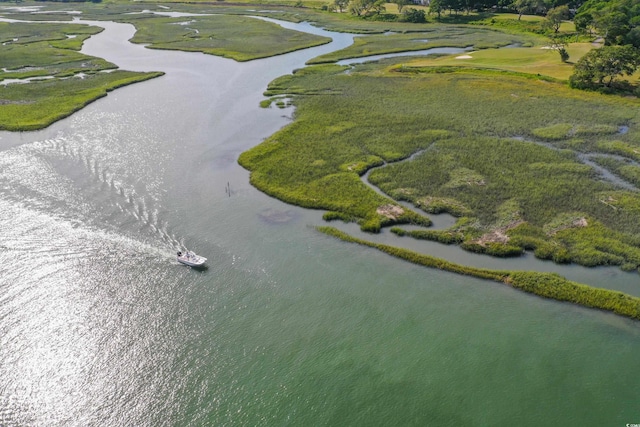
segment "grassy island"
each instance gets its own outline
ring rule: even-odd
[[[78,53],[85,39],[103,30],[98,27],[62,22],[70,19],[70,15],[62,13],[69,8],[65,5],[47,4],[38,6],[41,13],[34,15],[27,12],[7,10],[4,14],[14,19],[41,20],[49,19],[62,21],[58,23],[0,23],[0,55],[3,67],[0,71],[0,130],[20,131],[41,129],[69,115],[118,87],[160,76],[164,73],[142,73],[118,70],[117,66],[102,59]],[[135,24],[137,31],[132,42],[147,43],[152,48],[200,52],[227,57],[240,61],[267,57],[328,43],[331,39],[285,29],[275,24],[254,18],[232,15],[203,15],[187,18],[170,18],[145,12],[147,6],[122,4],[96,5],[78,4],[73,9],[80,9],[86,19],[108,19]],[[234,13],[250,13],[238,8]]]
[[[273,23],[250,17],[222,15],[212,15],[181,18],[152,17],[145,19],[138,19],[134,21],[137,31],[131,42],[147,44],[151,48],[202,52],[209,54],[226,57],[239,61],[245,61],[272,56],[328,43],[331,39],[291,30],[287,30]]]

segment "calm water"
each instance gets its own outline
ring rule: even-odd
[[[86,42],[84,52],[106,58],[126,69],[166,71],[165,77],[120,89],[44,131],[0,135],[0,426],[214,426],[327,425],[616,426],[640,422],[640,324],[605,313],[533,297],[501,285],[414,266],[368,249],[343,243],[317,233],[312,227],[321,223],[321,212],[305,211],[267,197],[248,185],[248,173],[237,165],[237,156],[289,122],[290,110],[258,108],[268,81],[301,66],[310,58],[349,45],[352,36],[335,34],[334,44],[246,64],[199,54],[148,50],[125,42],[134,33],[131,25],[105,24],[108,30]],[[598,285],[640,287],[638,276],[602,270],[568,269]],[[209,270],[198,272],[177,264],[173,253],[183,245],[209,258]],[[490,266],[497,261],[436,246],[429,249],[452,259]],[[537,268],[544,264],[528,258],[514,262]],[[321,32],[305,24],[297,28]],[[387,232],[376,238],[393,239]]]

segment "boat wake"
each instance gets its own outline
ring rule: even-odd
[[[0,215],[11,224],[19,224],[15,231],[22,235],[18,240],[33,250],[41,251],[48,247],[52,252],[59,252],[62,248],[45,245],[33,240],[31,230],[56,224],[57,233],[83,229],[85,234],[94,232],[101,239],[120,240],[123,245],[157,255],[163,253],[169,256],[184,246],[184,242],[171,231],[167,214],[161,203],[163,195],[160,181],[142,167],[134,169],[140,174],[136,179],[122,172],[130,167],[131,156],[126,153],[119,153],[115,144],[107,151],[103,140],[100,144],[88,137],[71,140],[61,133],[53,138],[17,146],[0,152],[0,207]],[[2,244],[7,245],[8,233],[3,233]]]

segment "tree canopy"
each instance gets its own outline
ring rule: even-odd
[[[577,29],[582,30],[594,29],[603,36],[606,45],[623,45],[630,44],[640,49],[640,1],[636,0],[589,0],[582,5],[578,10],[574,21]]]
[[[640,55],[634,47],[628,45],[626,46],[604,46],[601,48],[591,50],[576,63],[575,70],[569,81],[571,86],[577,88],[585,89],[610,88],[613,84],[615,79],[625,74],[630,75],[634,73],[640,64]]]

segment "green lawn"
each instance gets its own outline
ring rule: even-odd
[[[406,67],[448,66],[496,69],[547,76],[563,80],[567,80],[573,72],[573,64],[594,46],[589,43],[574,43],[567,46],[567,50],[570,56],[568,63],[562,62],[557,51],[544,48],[547,46],[539,46],[527,48],[523,47],[503,49],[488,49],[471,52],[465,54],[434,57],[427,57],[406,62],[402,65]]]

